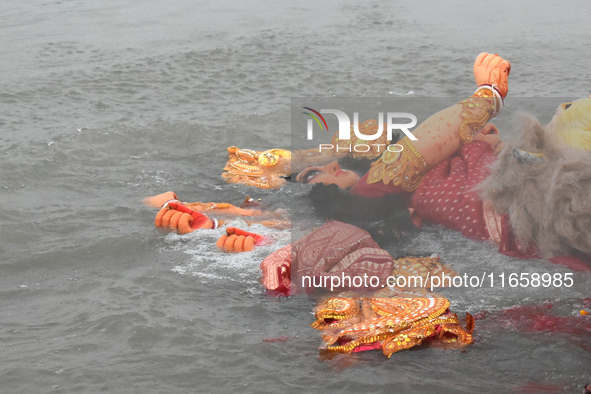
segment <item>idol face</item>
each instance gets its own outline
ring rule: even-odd
[[[318,167],[309,167],[305,169],[296,176],[296,181],[300,183],[312,184],[315,183],[321,183],[326,185],[335,184],[342,189],[346,189],[351,187],[359,181],[359,176],[355,172],[348,170],[343,170],[337,161],[333,161],[324,166]]]

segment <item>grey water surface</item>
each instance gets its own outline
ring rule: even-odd
[[[471,63],[482,50],[500,54],[512,62],[508,108],[512,97],[542,98],[546,101],[588,96],[591,71],[590,1],[403,2],[335,0],[298,2],[153,0],[94,1],[69,0],[2,0],[0,10],[0,393],[66,392],[219,393],[242,392],[534,392],[544,390],[578,392],[591,381],[591,332],[521,332],[514,324],[485,318],[477,322],[474,344],[459,351],[425,347],[398,353],[388,360],[378,351],[326,359],[319,358],[320,335],[311,328],[313,299],[268,297],[259,283],[259,262],[272,251],[291,242],[290,232],[267,229],[236,220],[231,223],[271,236],[275,243],[242,255],[223,255],[214,246],[223,229],[198,232],[182,236],[153,228],[154,211],[141,205],[142,197],[173,189],[184,201],[226,201],[239,204],[248,194],[280,207],[293,203],[296,216],[309,214],[305,187],[291,184],[279,191],[263,191],[224,183],[220,176],[230,145],[260,149],[290,146],[290,101],[292,97],[467,97],[475,90]],[[403,250],[409,253],[436,252],[458,270],[480,272],[493,266],[500,272],[572,272],[541,260],[521,261],[498,255],[493,245],[470,241],[450,231],[432,227],[409,239]],[[573,289],[477,290],[449,294],[454,311],[498,313],[501,309],[553,300],[557,314],[576,317],[590,293],[589,273],[575,273]],[[535,114],[545,123],[553,114],[543,111]]]

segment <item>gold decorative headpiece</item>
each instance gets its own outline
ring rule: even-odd
[[[291,175],[291,151],[280,149],[272,149],[261,152],[248,149],[240,149],[232,145],[228,150],[229,159],[221,176],[229,183],[240,183],[265,189],[274,189],[279,188],[287,181],[283,178]]]

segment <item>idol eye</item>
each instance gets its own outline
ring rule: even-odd
[[[300,177],[300,183],[308,183],[317,175],[322,172],[321,170],[317,169],[312,169],[310,170]]]
[[[567,110],[571,105],[572,107],[572,103],[568,103],[567,105],[566,103],[564,109]]]

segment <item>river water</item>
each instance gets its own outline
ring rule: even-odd
[[[273,250],[290,242],[290,233],[251,225],[250,230],[273,236],[275,243],[241,255],[222,255],[213,245],[223,229],[181,236],[158,231],[152,226],[155,212],[141,205],[142,197],[173,189],[184,201],[224,201],[240,203],[247,194],[280,207],[295,198],[305,202],[306,188],[293,184],[279,191],[261,191],[224,183],[220,176],[229,145],[261,149],[290,146],[290,103],[292,97],[465,97],[473,92],[472,61],[481,51],[496,52],[513,62],[509,96],[552,99],[585,97],[589,94],[591,26],[588,21],[591,5],[588,1],[457,2],[311,1],[272,3],[261,1],[126,0],[117,2],[87,2],[79,0],[4,0],[0,6],[0,153],[0,297],[0,392],[269,392],[480,392],[561,390],[578,393],[591,379],[591,332],[576,324],[568,330],[523,332],[523,323],[501,319],[503,308],[552,302],[554,314],[575,318],[590,293],[589,273],[575,273],[573,289],[503,291],[448,293],[455,312],[489,313],[476,324],[475,343],[461,351],[425,348],[397,353],[388,361],[378,351],[326,360],[318,357],[319,334],[310,328],[313,299],[268,297],[259,283],[259,262]],[[410,253],[439,252],[449,264],[480,270],[492,266],[504,272],[571,272],[543,261],[520,261],[496,254],[492,245],[469,241],[450,231],[431,227],[408,240],[404,248]],[[547,122],[551,113],[535,114]]]

